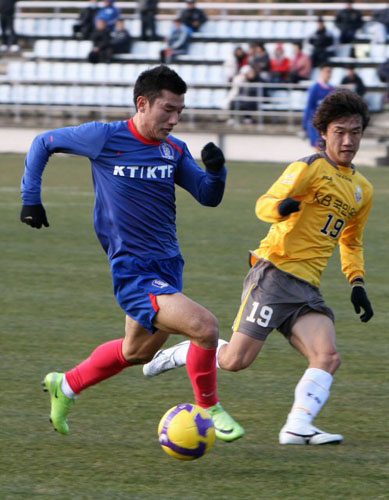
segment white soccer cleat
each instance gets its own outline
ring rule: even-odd
[[[153,358],[150,362],[143,365],[143,374],[149,377],[156,376],[162,373],[185,365],[185,363],[179,365],[174,358],[174,354],[180,349],[189,349],[190,341],[186,340],[169,348],[160,350],[155,354]]]
[[[285,445],[313,445],[336,444],[340,444],[343,440],[343,436],[339,434],[331,434],[321,430],[311,425],[307,425],[305,428],[293,429],[286,424],[281,430],[279,436],[279,443]]]

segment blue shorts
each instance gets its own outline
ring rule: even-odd
[[[115,296],[119,304],[124,311],[146,329],[153,333],[157,330],[153,325],[153,320],[159,309],[156,300],[156,296],[181,292],[183,287],[183,273],[184,261],[180,255],[172,258],[160,260],[147,259],[143,260],[135,257],[125,256],[111,260],[111,267],[114,291]]]

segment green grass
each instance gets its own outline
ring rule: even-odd
[[[388,323],[388,259],[387,255],[389,172],[384,169],[362,169],[375,187],[375,202],[365,234],[365,255],[368,272],[368,290],[376,313],[371,323],[362,324],[351,308],[349,286],[340,271],[338,251],[323,276],[323,294],[337,315],[338,342],[344,363],[336,377],[330,400],[317,420],[317,426],[345,435],[345,443],[337,447],[280,447],[277,436],[292,402],[294,387],[306,366],[304,358],[294,352],[277,331],[270,336],[261,355],[249,370],[238,373],[219,373],[220,395],[226,407],[248,431],[245,438],[229,445],[218,441],[210,454],[195,462],[181,462],[168,457],[160,448],[156,433],[160,417],[173,405],[194,399],[184,368],[151,380],[145,379],[137,366],[83,393],[70,416],[71,435],[66,438],[53,432],[48,421],[49,399],[40,389],[40,381],[49,370],[67,370],[86,357],[98,344],[124,335],[124,315],[113,298],[109,266],[92,228],[93,195],[89,164],[85,159],[58,156],[52,159],[45,173],[43,196],[51,227],[35,231],[19,222],[20,203],[19,184],[23,168],[23,156],[3,154],[0,158],[1,252],[1,326],[0,499],[103,499],[182,500],[229,499],[350,499],[373,500],[388,498],[388,401],[387,397]],[[231,165],[225,199],[218,209],[203,208],[181,189],[177,193],[179,237],[186,261],[185,292],[215,313],[220,322],[222,337],[229,339],[231,325],[240,302],[241,284],[247,270],[247,250],[255,247],[269,227],[255,219],[254,204],[284,167],[265,165]]]

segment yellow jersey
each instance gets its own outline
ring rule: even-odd
[[[257,200],[255,210],[257,217],[264,221],[272,223],[270,230],[253,254],[268,260],[281,270],[307,281],[316,286],[320,286],[320,276],[339,241],[342,270],[350,282],[365,275],[362,241],[364,227],[373,201],[373,188],[370,182],[353,167],[344,167],[334,164],[323,152],[291,163],[266,193]],[[281,201],[289,196],[301,202],[299,211],[284,217],[279,214],[278,207]]]

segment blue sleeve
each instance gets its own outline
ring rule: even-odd
[[[312,115],[313,110],[315,109],[316,103],[316,85],[315,85],[309,89],[307,102],[304,113],[303,122],[303,129],[306,130],[308,129],[308,125]]]
[[[182,157],[178,167],[175,180],[176,184],[188,191],[196,199],[203,205],[208,206],[217,206],[222,200],[224,192],[227,173],[225,165],[219,173],[212,173],[206,170],[205,171],[195,162],[186,145],[184,145]]]
[[[93,159],[98,157],[106,141],[109,132],[109,128],[107,124],[96,122],[92,122],[75,127],[68,127],[46,132],[36,137],[33,142],[27,154],[25,161],[25,170],[21,185],[22,197],[24,205],[35,205],[41,203],[41,194],[42,174],[51,155],[56,152],[67,153],[83,156]]]

